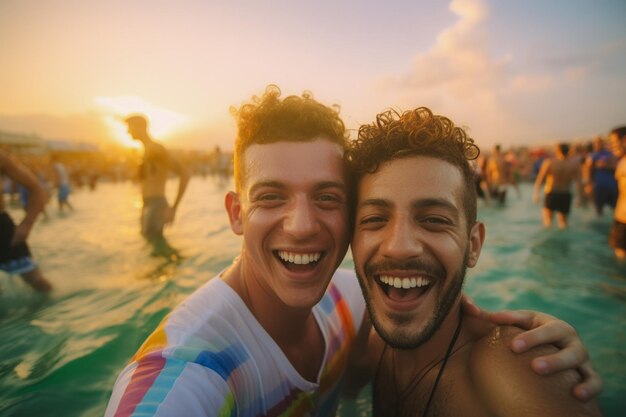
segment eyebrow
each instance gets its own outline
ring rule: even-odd
[[[429,198],[425,199],[421,199],[411,204],[414,209],[426,208],[431,207],[439,207],[447,209],[451,211],[458,212],[458,208],[452,203],[448,200],[441,198]]]
[[[253,194],[257,190],[264,187],[280,189],[285,189],[289,187],[283,182],[271,180],[273,181],[263,181],[256,183],[250,187],[249,194]],[[331,181],[324,181],[315,185],[315,190],[322,190],[330,188],[335,188],[339,189],[347,194],[347,185],[341,182]]]
[[[331,188],[337,188],[346,193],[347,193],[347,187],[345,183],[333,181],[324,181],[316,185],[315,188],[317,190],[321,190]]]
[[[373,199],[367,199],[362,202],[358,204],[357,209],[361,209],[361,208],[370,206],[374,207],[387,208],[392,206],[392,204],[388,201],[389,200],[372,198]]]
[[[441,207],[451,211],[458,212],[457,207],[449,201],[445,199],[439,198],[425,198],[427,199],[422,199],[412,202],[411,206],[414,209],[420,209],[432,207]],[[386,199],[373,198],[371,199],[367,199],[360,203],[358,205],[357,209],[362,209],[360,208],[371,206],[371,207],[388,208],[394,205],[391,201]]]
[[[282,189],[286,188],[285,184],[281,182],[277,181],[262,181],[256,183],[250,187],[249,193],[250,195],[254,193],[257,189],[266,187],[271,188],[275,188]]]

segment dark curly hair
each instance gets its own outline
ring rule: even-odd
[[[469,229],[476,222],[476,194],[473,169],[469,162],[479,156],[480,150],[462,128],[456,127],[452,121],[444,116],[434,115],[431,110],[425,107],[401,113],[392,109],[377,115],[375,123],[361,126],[357,138],[346,152],[346,160],[357,184],[362,176],[376,172],[381,164],[388,161],[413,156],[428,156],[446,161],[460,169],[465,183],[463,202],[465,207]]]
[[[622,126],[611,129],[613,130],[609,133],[611,134],[615,134],[620,140],[626,136],[626,126]]]
[[[335,105],[331,107],[325,106],[314,99],[312,93],[306,91],[300,96],[291,95],[280,100],[281,90],[277,85],[268,85],[262,97],[253,96],[251,102],[243,104],[238,110],[232,106],[230,110],[237,120],[238,134],[235,144],[234,161],[235,170],[234,174],[237,191],[241,190],[244,175],[243,156],[246,149],[253,144],[267,144],[281,141],[300,142],[308,142],[322,136],[345,149],[348,143],[348,138],[344,124],[339,115],[339,106]]]

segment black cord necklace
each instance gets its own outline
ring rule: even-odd
[[[439,382],[456,341],[460,333],[463,314],[460,312],[458,323],[453,336],[449,344],[440,369],[438,373],[422,415],[422,417],[426,417],[433,397]],[[401,405],[408,396],[419,383],[440,361],[437,361],[429,367],[424,372],[416,374],[416,375],[409,383],[398,398],[398,403]],[[393,381],[397,392],[397,385],[395,373],[395,349],[392,353],[392,367],[394,376]],[[395,411],[393,415],[398,415],[398,409],[394,406]]]

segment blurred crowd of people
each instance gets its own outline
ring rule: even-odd
[[[141,163],[142,155],[140,151],[135,149],[118,149],[111,151],[85,152],[60,152],[32,153],[27,150],[16,149],[0,144],[0,148],[10,153],[38,177],[48,191],[56,189],[65,182],[69,183],[70,189],[79,189],[85,187],[95,189],[99,181],[110,182],[139,181],[138,167]],[[211,151],[170,151],[189,171],[191,175],[198,176],[218,175],[228,177],[232,175],[232,156],[230,152],[224,152],[217,146]],[[3,191],[10,194],[14,201],[19,200],[22,193],[18,184],[12,184],[6,177],[3,184]]]
[[[0,270],[12,275],[20,275],[34,290],[47,293],[52,287],[39,268],[32,256],[26,240],[39,214],[48,217],[46,207],[50,201],[56,200],[59,213],[74,209],[70,198],[72,190],[85,187],[95,190],[99,181],[115,182],[132,181],[140,183],[145,205],[155,198],[155,193],[160,195],[164,201],[163,207],[169,207],[164,196],[165,182],[170,175],[182,175],[185,179],[169,218],[160,219],[152,206],[148,212],[142,211],[141,221],[144,237],[161,238],[163,225],[173,220],[173,213],[184,191],[189,175],[216,175],[225,180],[233,174],[232,155],[222,152],[218,146],[212,152],[182,151],[167,151],[160,145],[147,139],[147,128],[144,135],[139,137],[151,151],[142,153],[133,149],[110,152],[42,151],[0,145]],[[14,219],[5,208],[5,193],[9,206],[23,208],[23,216]],[[153,237],[145,233],[144,223],[150,221],[157,225],[152,227],[159,230]],[[162,149],[162,153],[170,163],[155,156],[154,149]],[[170,172],[174,163],[181,168]]]
[[[495,201],[501,205],[506,201],[507,189],[512,188],[519,197],[518,183],[529,182],[534,183],[545,160],[552,158],[556,156],[558,146],[524,147],[512,147],[505,150],[498,144],[490,150],[481,149],[481,154],[474,162],[477,189],[480,197],[487,205]],[[617,158],[609,149],[607,139],[597,135],[593,140],[571,144],[568,144],[568,157],[580,165],[581,180],[586,186],[581,204],[587,205],[592,194],[592,182],[598,175],[605,176],[610,175],[614,183],[613,175]],[[590,161],[598,159],[601,154],[605,160],[610,155],[608,170],[601,173]]]
[[[626,156],[626,127],[619,127],[610,132],[607,137],[597,136],[591,140],[574,143],[559,143],[555,146],[530,149],[525,147],[502,150],[501,146],[496,144],[490,152],[483,152],[474,163],[477,194],[488,205],[495,204],[504,205],[507,197],[507,191],[512,188],[520,198],[519,182],[523,181],[534,183],[534,202],[539,203],[542,188],[544,194],[542,212],[544,226],[551,227],[555,214],[560,230],[568,227],[567,220],[572,205],[583,208],[592,206],[599,217],[603,216],[606,207],[613,211],[614,222],[609,237],[609,242],[614,249],[617,259],[626,259]]]
[[[534,200],[537,204],[542,190],[544,194],[542,211],[544,226],[551,227],[555,214],[560,230],[568,227],[567,220],[572,205],[584,208],[593,206],[598,216],[602,216],[606,207],[613,211],[614,222],[609,236],[609,242],[618,259],[626,259],[626,156],[626,126],[613,130],[607,138],[597,136],[591,140],[571,144],[560,143],[552,147],[512,147],[505,150],[498,144],[488,151],[484,150],[474,162],[476,191],[485,205],[505,205],[510,188],[521,199],[519,184],[523,182],[534,183]],[[134,181],[143,184],[150,181],[146,174],[146,166],[151,160],[147,154],[135,149],[126,149],[114,151],[64,152],[53,151],[33,153],[0,145],[0,151],[5,157],[1,186],[2,194],[8,194],[9,204],[24,208],[25,220],[35,212],[46,215],[46,203],[56,198],[59,212],[74,209],[70,201],[71,190],[85,187],[94,190],[99,181],[113,182]],[[227,180],[233,173],[232,154],[216,147],[211,151],[184,151],[166,150],[168,154],[188,176],[218,176]],[[51,288],[43,278],[25,280],[35,287],[42,282],[38,289],[47,291]],[[19,182],[22,175],[9,175],[12,167],[18,174],[25,172],[32,181]],[[18,259],[32,261],[25,246]],[[15,239],[9,236],[7,242],[11,251],[15,250]],[[12,260],[12,268],[23,273],[24,267]],[[160,188],[164,187],[165,176],[157,181]],[[0,266],[10,274],[8,263]],[[17,223],[17,230],[30,228]],[[158,146],[146,139],[144,145]],[[29,200],[38,200],[35,209]],[[20,241],[24,246],[26,233]],[[1,204],[0,213],[4,212],[4,204]],[[144,127],[146,138],[150,137]],[[44,194],[35,192],[40,188]]]

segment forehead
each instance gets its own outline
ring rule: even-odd
[[[304,142],[293,142],[283,141],[266,144],[254,144],[246,149],[243,156],[244,178],[244,187],[260,181],[276,181],[286,183],[303,183],[325,181],[337,182],[342,184],[346,184],[346,176],[343,159],[343,149],[339,145],[323,138]]]
[[[618,143],[622,141],[622,138],[615,132],[611,132],[609,136],[609,140],[614,143]]]
[[[359,183],[359,188],[358,198],[359,204],[369,199],[382,199],[395,206],[409,206],[419,200],[428,199],[444,199],[460,210],[463,182],[462,175],[459,169],[450,163],[437,158],[422,156],[415,156],[384,162],[375,173],[364,175]]]

